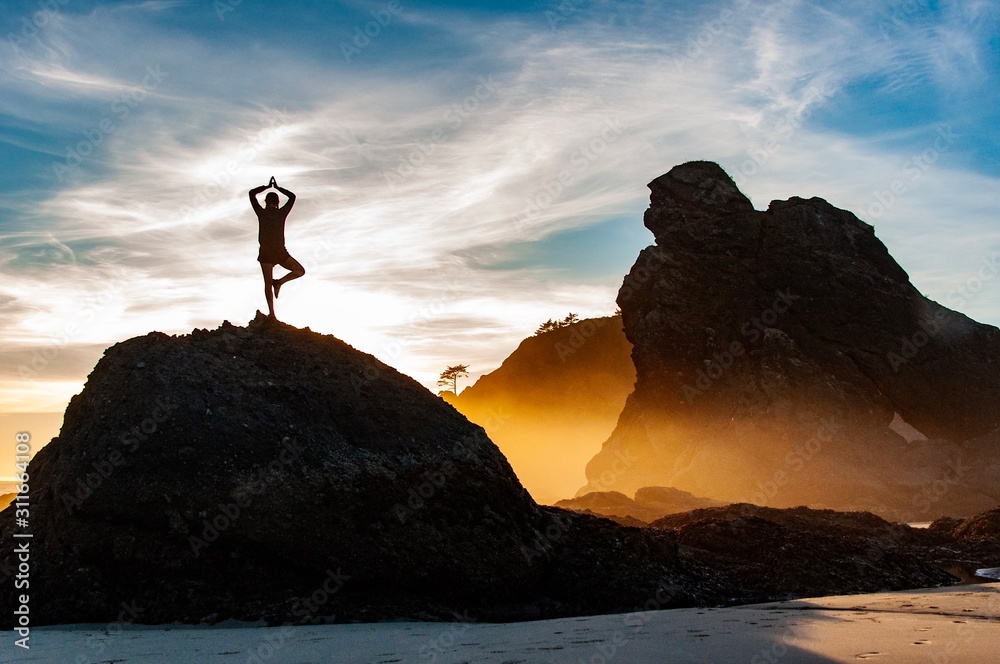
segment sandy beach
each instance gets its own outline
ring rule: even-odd
[[[880,662],[997,663],[1000,643],[1000,584],[987,584],[923,590],[820,598],[715,609],[692,609],[595,616],[506,624],[446,623],[391,623],[282,627],[83,625],[32,629],[30,652],[15,648],[10,638],[2,661],[39,663],[192,664],[233,664],[275,662],[294,664],[337,662],[356,664],[384,663],[599,664],[607,662],[662,663],[746,662],[750,664],[852,662],[871,659]]]

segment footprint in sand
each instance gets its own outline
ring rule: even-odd
[[[864,653],[856,655],[855,654],[855,658],[860,659],[867,659],[874,658],[882,655],[882,653],[875,651]]]
[[[925,645],[930,643],[930,641],[928,640],[922,640],[924,639],[913,642],[913,645]]]

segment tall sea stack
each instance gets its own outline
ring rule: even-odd
[[[766,211],[757,211],[717,163],[691,161],[650,182],[651,202],[643,220],[657,242],[642,251],[619,291],[618,300],[638,379],[610,439],[587,467],[588,490],[617,490],[630,494],[642,486],[672,486],[704,497],[777,506],[811,505],[847,509],[869,509],[900,520],[926,520],[943,514],[969,515],[1000,503],[1000,329],[976,322],[921,295],[867,223],[819,198],[773,201]]]

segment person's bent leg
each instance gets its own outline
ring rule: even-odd
[[[275,289],[275,283],[273,279],[273,272],[274,264],[260,262],[264,283],[264,290],[269,312],[269,317],[276,319],[273,302],[273,296]]]
[[[302,277],[305,273],[304,267],[295,259],[289,255],[285,260],[279,263],[283,267],[291,271],[279,279],[273,282],[274,297],[278,297],[280,287],[289,281]]]

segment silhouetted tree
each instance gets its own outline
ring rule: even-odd
[[[458,395],[457,384],[457,380],[461,377],[468,377],[467,373],[468,365],[461,364],[447,367],[441,374],[437,384],[440,386],[451,387],[454,394]]]
[[[566,317],[561,321],[557,321],[550,318],[536,329],[534,335],[537,336],[547,332],[569,326],[579,321],[579,316],[574,313],[568,313]]]
[[[535,333],[535,336],[557,329],[561,326],[559,322],[554,320],[550,318],[544,323],[539,326]]]

